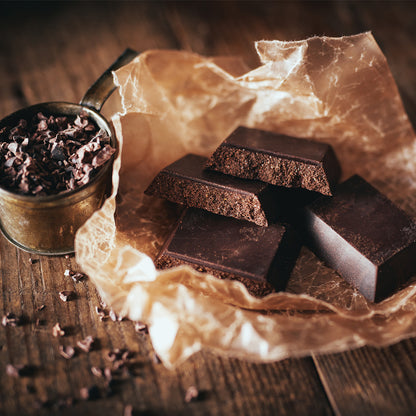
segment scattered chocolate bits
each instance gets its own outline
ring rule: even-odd
[[[92,386],[88,388],[86,387],[80,389],[80,397],[85,400],[95,400],[100,398],[101,397],[101,393],[99,388],[95,385]]]
[[[6,367],[6,374],[11,377],[29,377],[35,375],[36,371],[36,367],[31,365],[25,365],[21,364],[15,365],[11,364],[7,364]]]
[[[86,112],[82,112],[75,117],[45,115],[39,112],[32,120],[22,120],[15,126],[7,126],[0,129],[0,185],[7,189],[20,194],[33,195],[50,195],[77,188],[88,183],[91,179],[106,162],[110,160],[115,151],[106,132],[90,121]]]
[[[19,365],[6,364],[6,374],[11,377],[19,377],[19,370],[23,368],[23,366]]]
[[[75,292],[73,291],[67,290],[63,290],[65,291],[60,291],[59,294],[60,299],[65,302],[75,299]]]
[[[109,317],[108,311],[105,308],[97,306],[96,305],[95,310],[96,313],[99,317],[100,321],[103,321]]]
[[[11,327],[15,327],[18,326],[22,324],[22,320],[19,316],[18,318],[14,313],[10,312],[8,313],[2,317],[2,324],[5,328],[7,326]]]
[[[35,309],[35,312],[39,312],[45,309],[46,307],[47,306],[43,304],[39,306]]]
[[[108,381],[111,381],[113,376],[112,371],[113,370],[109,367],[105,367],[103,372],[105,377]]]
[[[135,325],[135,331],[140,333],[143,332],[147,333],[148,331],[147,325],[141,322],[136,322]]]
[[[189,402],[198,400],[199,396],[199,392],[197,388],[194,386],[190,386],[187,390],[184,399],[186,403],[190,403]]]
[[[52,329],[52,333],[54,337],[60,337],[65,335],[65,331],[61,328],[59,323],[56,323]]]
[[[75,354],[75,349],[71,346],[66,346],[60,345],[59,348],[59,352],[62,357],[66,359],[71,359]]]
[[[67,277],[71,277],[74,282],[77,283],[82,281],[86,279],[87,277],[87,275],[81,272],[74,272],[73,270],[67,269],[66,269],[64,273],[65,276]]]
[[[93,349],[95,341],[95,339],[90,335],[84,339],[82,340],[77,342],[77,346],[83,351],[88,353],[89,352]]]
[[[91,367],[91,372],[94,376],[99,377],[103,377],[103,370],[101,368],[94,366]]]
[[[117,361],[118,360],[123,360],[127,359],[129,355],[129,351],[124,349],[120,349],[119,348],[112,350],[108,351],[105,357],[108,361],[113,362]]]

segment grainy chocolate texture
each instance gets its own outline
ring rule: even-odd
[[[217,215],[206,211],[193,208],[188,208],[181,217],[175,229],[166,242],[155,262],[157,267],[162,269],[185,264],[189,265],[201,272],[208,272],[218,277],[241,281],[254,296],[263,296],[275,290],[284,290],[299,252],[299,244],[292,229],[284,225],[275,223],[267,227],[260,227],[254,224],[232,218]]]
[[[327,195],[332,195],[333,186],[338,182],[341,172],[340,167],[334,152],[330,145],[309,140],[291,137],[261,130],[242,127],[238,127],[217,149],[206,164],[207,168],[238,177],[258,180],[275,185],[293,188],[301,188]]]
[[[267,226],[269,221],[275,221],[279,213],[279,206],[276,189],[262,182],[237,178],[213,171],[203,170],[208,159],[202,156],[189,154],[163,169],[155,178],[145,192],[146,194],[158,196],[179,204],[204,209],[217,214],[247,220],[262,226]]]
[[[360,177],[356,175],[339,185],[332,198],[321,197],[303,209],[303,221],[307,243],[315,253],[331,267],[338,271],[342,277],[355,287],[370,301],[379,301],[389,296],[400,285],[416,273],[416,222],[377,190]]]

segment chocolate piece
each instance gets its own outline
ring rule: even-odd
[[[23,320],[19,317],[14,314],[15,313],[10,312],[8,313],[2,317],[2,324],[5,328],[6,326],[15,327],[21,325]]]
[[[250,292],[257,296],[262,296],[271,292],[275,289],[279,290],[284,289],[299,252],[299,245],[291,228],[281,224],[273,224],[268,227],[260,227],[254,224],[232,218],[216,215],[206,211],[188,208],[180,218],[176,227],[162,249],[156,261],[157,268],[167,268],[184,264],[190,265],[199,271],[208,272],[218,277],[238,280],[244,283]]]
[[[6,373],[8,376],[15,377],[28,377],[36,375],[37,369],[35,366],[26,364],[16,364],[18,365],[7,364],[6,367]]]
[[[75,354],[75,349],[71,346],[66,346],[60,345],[59,348],[59,352],[62,357],[66,359],[71,359]]]
[[[332,198],[321,197],[303,210],[304,226],[308,244],[315,253],[331,267],[338,271],[342,277],[355,287],[370,301],[379,301],[387,297],[401,284],[416,273],[416,222],[358,175],[354,176],[338,186]]]
[[[217,149],[206,164],[208,168],[241,178],[254,179],[276,185],[293,188],[302,188],[328,195],[332,195],[332,189],[339,179],[341,171],[339,164],[331,146],[327,144],[304,139],[296,138],[265,131],[243,127],[238,127]]]
[[[95,341],[95,339],[90,335],[84,339],[82,340],[77,342],[77,346],[83,351],[88,353],[89,352],[93,349]]]
[[[103,370],[101,368],[94,366],[91,367],[91,372],[94,376],[98,377],[102,377],[103,375]]]
[[[86,279],[87,277],[87,275],[83,273],[79,272],[76,272],[70,269],[66,269],[64,272],[64,276],[67,277],[71,277],[74,282],[77,283],[78,283]]]
[[[60,299],[65,302],[72,300],[75,298],[75,292],[70,290],[64,290],[59,292]]]
[[[275,220],[278,213],[278,206],[275,202],[276,198],[276,191],[265,183],[237,178],[213,171],[203,170],[208,159],[202,156],[188,154],[165,168],[157,175],[145,192],[149,195],[155,195],[186,206],[204,209],[217,214],[247,220],[262,226],[267,226],[269,221]]]
[[[56,323],[52,329],[52,333],[54,337],[60,337],[65,335],[65,331],[61,328],[59,323]]]
[[[199,395],[199,391],[196,386],[193,386],[193,385],[189,387],[188,388],[186,391],[185,397],[184,399],[186,403],[190,403],[191,401],[195,401],[198,399]]]

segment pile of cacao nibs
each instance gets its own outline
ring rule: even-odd
[[[0,129],[0,186],[16,193],[27,195],[51,195],[66,191],[75,189],[88,183],[99,170],[111,157],[115,151],[106,132],[95,125],[88,117],[87,112],[81,112],[78,116],[74,117],[46,115],[39,113],[30,121],[21,119],[17,126],[7,126]]]

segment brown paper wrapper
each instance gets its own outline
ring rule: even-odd
[[[242,283],[224,280],[183,267],[161,272],[155,270],[153,261],[179,214],[181,209],[168,202],[144,196],[143,191],[160,169],[188,152],[209,155],[239,124],[332,143],[342,165],[345,178],[358,172],[413,216],[416,212],[416,140],[386,60],[370,32],[353,36],[337,38],[317,37],[295,42],[261,41],[255,44],[262,65],[249,72],[237,58],[208,58],[182,51],[147,51],[114,74],[121,95],[123,111],[113,117],[121,151],[113,166],[113,194],[78,232],[76,238],[76,259],[95,284],[104,301],[119,314],[148,324],[150,337],[156,352],[166,366],[174,366],[204,347],[225,355],[264,362],[314,353],[336,352],[365,345],[384,346],[416,334],[416,283],[411,281],[395,295],[377,305],[369,302],[303,247],[285,293],[275,293],[261,299],[250,296]]]

